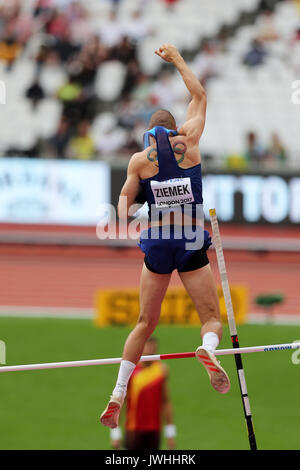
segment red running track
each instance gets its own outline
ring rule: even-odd
[[[133,248],[119,249],[113,249],[98,247],[75,247],[7,245],[0,245],[1,268],[0,275],[0,305],[13,306],[48,307],[92,308],[95,291],[102,288],[134,287],[138,286],[140,272],[143,262],[143,256],[138,249]],[[271,291],[279,291],[285,294],[286,300],[283,304],[275,309],[274,313],[289,314],[300,314],[299,297],[300,262],[300,253],[258,253],[227,251],[225,257],[229,280],[233,284],[244,284],[248,286],[251,302],[248,310],[252,313],[263,311],[253,301],[256,295]],[[211,249],[209,253],[213,270],[219,283],[215,252]],[[180,285],[178,275],[174,273],[171,284]]]

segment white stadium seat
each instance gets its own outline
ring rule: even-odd
[[[126,68],[121,62],[117,61],[109,61],[102,64],[98,71],[96,81],[96,91],[99,97],[104,101],[111,101],[117,98],[120,94],[124,81],[126,73]]]

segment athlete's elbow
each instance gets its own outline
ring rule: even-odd
[[[193,100],[198,102],[202,104],[203,103],[207,101],[207,97],[205,89],[201,86],[200,87],[200,88],[196,90],[194,95],[192,96]]]

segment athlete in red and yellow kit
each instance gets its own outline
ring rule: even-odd
[[[166,366],[160,362],[149,362],[139,363],[135,369],[130,379],[127,392],[126,409],[125,434],[124,445],[127,450],[159,450],[160,444],[162,427],[165,422],[165,434],[167,441],[167,445],[169,449],[174,449],[176,429],[173,423],[172,408],[169,395],[167,382],[168,378],[168,372]],[[149,355],[156,354],[157,346],[156,338],[151,337],[146,343],[143,355]],[[111,431],[111,443],[114,448],[121,448],[121,432],[119,427]]]

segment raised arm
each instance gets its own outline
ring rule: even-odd
[[[198,79],[186,63],[174,45],[165,44],[154,52],[167,62],[173,63],[181,75],[186,86],[191,96],[191,101],[188,107],[187,116],[187,120],[183,126],[179,129],[179,133],[187,136],[191,142],[198,143],[204,129],[206,112],[206,94],[205,90]]]

